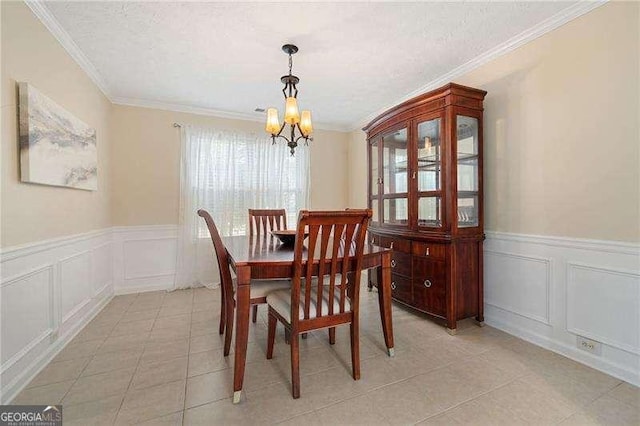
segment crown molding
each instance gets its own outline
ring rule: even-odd
[[[479,55],[458,67],[432,80],[428,83],[369,115],[349,124],[345,125],[326,123],[313,123],[317,129],[344,132],[359,130],[377,116],[398,104],[421,94],[437,88],[551,31],[605,4],[609,0],[596,0],[594,1],[581,1],[569,7],[501,44]],[[27,5],[70,55],[109,100],[114,104],[148,108],[210,116],[229,119],[233,119],[257,122],[264,122],[264,117],[260,114],[240,113],[186,105],[134,98],[110,96],[108,85],[96,68],[83,53],[46,7],[46,2],[42,0],[24,0]]]
[[[262,123],[266,122],[264,113],[242,113],[226,111],[187,105],[135,98],[118,97],[111,98],[112,103],[119,105],[138,107],[185,113],[228,119],[242,120]],[[321,130],[336,131],[345,132],[349,131],[349,126],[345,125],[342,126],[325,123],[318,123],[314,122],[314,128]]]
[[[378,116],[398,104],[424,93],[428,92],[448,83],[465,74],[541,36],[605,4],[609,0],[596,0],[594,1],[581,1],[563,10],[506,41],[479,55],[469,61],[438,77],[421,87],[407,94],[396,101],[353,123],[349,127],[349,131],[359,130]]]
[[[50,12],[46,6],[45,0],[25,0],[25,3],[39,19],[56,39],[107,98],[111,100],[107,83],[106,82],[92,63],[84,54],[69,35]]]

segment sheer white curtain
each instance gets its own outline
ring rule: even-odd
[[[308,206],[309,188],[309,147],[299,145],[294,156],[290,156],[288,147],[282,141],[272,146],[270,138],[247,133],[222,131],[186,125],[181,128],[181,157],[180,204],[177,261],[177,267],[174,288],[185,288],[219,283],[219,278],[215,256],[205,223],[196,213],[199,208],[209,210],[222,236],[247,234],[249,208],[286,208],[288,216],[287,220],[291,227],[295,224],[299,210]]]

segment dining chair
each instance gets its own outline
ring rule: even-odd
[[[235,307],[234,288],[236,285],[236,280],[232,277],[229,262],[228,254],[215,224],[211,216],[206,210],[200,209],[196,213],[204,219],[208,228],[217,259],[219,269],[221,284],[221,311],[219,327],[219,334],[225,334],[224,351],[224,356],[229,355],[234,321],[234,311]],[[291,280],[252,280],[250,288],[250,303],[254,305],[266,303],[266,296],[270,291],[290,288]]]
[[[301,211],[299,215],[294,253],[294,266],[291,288],[273,291],[267,295],[268,313],[268,334],[267,359],[272,359],[277,321],[281,322],[290,335],[292,391],[293,398],[300,398],[299,345],[299,335],[314,330],[328,328],[335,331],[336,326],[350,324],[352,371],[354,380],[360,379],[359,332],[359,287],[366,232],[373,211],[365,210],[331,211]],[[335,344],[335,333],[330,333],[330,343]],[[308,241],[305,249],[304,232],[308,232]],[[353,280],[347,280],[348,271],[352,273]]]
[[[248,209],[249,225],[249,235],[268,236],[269,232],[273,230],[287,230],[286,215],[286,209]],[[257,304],[252,307],[252,321],[254,324],[257,320],[257,314],[258,306]]]
[[[286,209],[248,209],[249,219],[249,236],[258,235],[268,235],[269,232],[273,230],[287,230],[286,215]]]

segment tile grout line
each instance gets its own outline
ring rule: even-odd
[[[78,376],[74,380],[74,381],[67,391],[65,392],[63,396],[60,400],[60,404],[61,403],[75,385],[80,379],[82,376],[82,374],[97,355],[100,348],[109,337],[115,328],[120,322],[122,318],[121,317],[114,323],[113,327],[109,333],[104,339],[100,345],[96,350],[91,356],[91,358],[83,368]],[[96,316],[103,312],[109,306],[107,304]],[[128,308],[132,302],[126,307]],[[114,299],[113,299],[109,303],[110,304]],[[86,326],[82,329],[86,328]],[[126,308],[125,311],[126,313]],[[87,324],[88,325],[91,323]]]
[[[127,388],[124,393],[122,400],[115,415],[113,422],[115,424],[124,404],[124,402],[130,389],[137,372],[146,348],[146,346],[149,340],[151,331],[150,331],[143,345],[142,352],[139,357],[130,379]],[[162,306],[162,302],[156,314],[151,330],[152,330],[156,322]],[[135,303],[135,300],[139,297],[141,293],[137,293],[137,295],[133,302],[129,306],[129,307]],[[164,302],[164,294],[161,301]]]
[[[473,397],[462,401],[437,413],[433,414],[422,419],[413,424],[416,425],[426,420],[437,416],[442,415],[462,405],[472,401],[476,400],[481,397],[499,389],[503,388],[521,378],[522,375],[494,388],[492,388]]]
[[[193,309],[193,300],[195,296],[195,293],[192,289],[191,306],[189,322],[189,336],[187,344],[187,367],[185,380],[184,385],[184,396],[183,401],[182,414],[181,425],[185,426],[184,425],[186,414],[187,391],[189,378],[189,367],[191,356],[190,350],[192,337],[191,334],[192,329]]]

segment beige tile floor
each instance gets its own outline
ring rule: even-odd
[[[250,339],[243,400],[238,406],[231,403],[233,357],[222,356],[222,338],[218,335],[219,291],[203,289],[118,296],[12,401],[17,404],[63,404],[65,425],[139,424],[154,425],[301,424],[306,426],[347,424],[504,425],[532,424],[593,425],[640,425],[640,389],[489,327],[479,328],[471,321],[462,322],[458,336],[449,336],[441,326],[402,308],[394,305],[395,357],[389,358],[385,353],[375,292],[363,291],[361,331],[362,378],[358,381],[351,380],[348,327],[339,328],[336,346],[329,346],[326,332],[315,332],[301,342],[301,399],[291,399],[288,346],[283,342],[283,329],[279,327],[274,359],[266,361],[266,309],[262,306],[258,323],[250,325]]]

